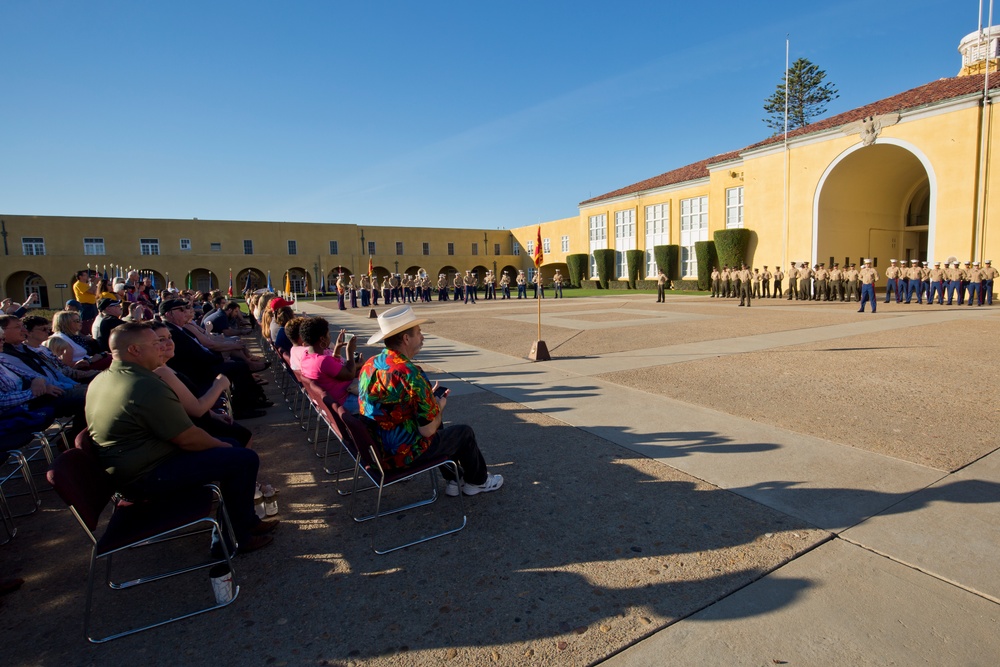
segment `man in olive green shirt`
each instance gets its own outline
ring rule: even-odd
[[[110,339],[113,361],[109,369],[95,377],[88,388],[85,411],[88,430],[97,447],[98,458],[111,476],[113,487],[131,500],[159,499],[213,482],[219,485],[241,552],[249,552],[267,545],[274,539],[269,534],[277,525],[277,521],[262,522],[253,511],[253,499],[259,460],[255,452],[215,438],[193,424],[175,393],[152,371],[163,364],[163,349],[157,336],[146,323],[130,322],[115,328]]]

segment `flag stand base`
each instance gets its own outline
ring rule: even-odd
[[[377,314],[375,309],[371,307],[370,312],[368,318],[371,319],[377,319]]]
[[[533,343],[531,351],[528,358],[533,361],[546,361],[551,359],[545,341],[539,340]]]

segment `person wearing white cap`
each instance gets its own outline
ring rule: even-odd
[[[879,277],[877,270],[873,268],[871,259],[865,257],[864,262],[864,266],[859,273],[859,278],[861,282],[861,300],[858,312],[864,312],[865,302],[870,300],[872,308],[871,312],[875,314],[877,304],[875,296],[874,285],[878,281]]]
[[[986,260],[985,265],[982,270],[982,286],[980,292],[980,302],[990,306],[992,305],[993,291],[993,286],[994,280],[997,274],[997,270],[993,268],[991,260]]]
[[[890,259],[890,265],[886,270],[886,279],[887,279],[884,303],[890,303],[890,294],[894,295],[897,304],[901,301],[901,297],[899,287],[899,280],[901,271],[897,265],[897,259]]]
[[[384,343],[385,349],[363,365],[359,378],[359,395],[360,413],[382,450],[385,465],[394,469],[405,469],[421,457],[448,457],[459,465],[461,479],[451,479],[452,472],[446,467],[440,468],[447,481],[445,492],[448,496],[471,495],[498,490],[504,482],[501,475],[489,473],[471,427],[464,425],[442,426],[448,391],[436,382],[432,385],[423,370],[412,361],[422,348],[424,339],[420,326],[432,320],[417,317],[409,306],[399,306],[385,311],[378,317],[379,331],[368,340],[369,345]]]
[[[519,270],[516,279],[518,299],[522,299],[526,298],[526,278],[523,270]]]
[[[922,303],[921,280],[921,272],[919,266],[919,260],[915,259],[910,259],[911,266],[903,268],[904,273],[907,280],[905,293],[906,303],[910,303],[915,294],[917,297],[918,303]]]
[[[928,298],[928,305],[933,304],[935,293],[937,294],[938,302],[939,306],[943,304],[944,288],[944,280],[945,272],[941,267],[941,262],[935,262],[934,268],[930,270],[929,275],[930,290]]]
[[[957,290],[960,300],[961,298],[961,282],[963,274],[958,261],[954,261],[950,267],[945,270],[945,275],[947,282],[947,305],[951,306]]]
[[[966,279],[968,283],[967,289],[968,293],[967,305],[971,307],[975,304],[981,306],[979,295],[979,291],[981,280],[981,270],[979,267],[979,261],[974,261],[971,268],[966,270]]]

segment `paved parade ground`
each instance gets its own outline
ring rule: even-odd
[[[236,561],[241,595],[229,608],[98,647],[81,638],[88,543],[56,496],[46,493],[40,513],[18,520],[18,537],[0,549],[4,575],[25,578],[22,589],[0,599],[0,622],[6,665],[611,665],[839,665],[932,664],[995,665],[1000,654],[1000,513],[1000,454],[996,453],[1000,398],[992,373],[1000,348],[1000,309],[880,303],[878,313],[856,313],[856,304],[763,300],[741,309],[735,301],[669,294],[664,305],[651,296],[623,294],[542,302],[542,334],[553,359],[536,363],[526,359],[537,333],[534,301],[416,304],[417,311],[434,319],[418,362],[452,390],[445,420],[472,425],[491,470],[505,475],[503,490],[464,499],[469,525],[460,533],[382,557],[369,550],[370,525],[355,523],[289,411],[279,405],[252,422],[263,477],[279,488],[282,525],[272,546]],[[336,311],[334,303],[302,301],[298,306],[366,339],[378,327],[365,310]],[[150,597],[140,590],[98,596],[102,621],[128,620],[148,610]],[[388,534],[455,519],[457,499],[443,498],[424,515],[383,522]],[[153,591],[158,606],[192,594],[211,594],[208,576]]]

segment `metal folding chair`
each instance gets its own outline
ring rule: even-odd
[[[101,467],[99,461],[85,449],[70,449],[56,458],[48,476],[49,481],[80,523],[92,545],[88,578],[84,626],[85,637],[93,643],[102,643],[227,606],[238,596],[239,587],[235,586],[230,600],[210,605],[160,621],[94,638],[90,628],[97,564],[99,560],[106,560],[106,584],[113,589],[125,589],[225,563],[233,571],[230,552],[223,531],[227,533],[232,545],[236,542],[219,490],[214,485],[192,488],[190,492],[175,495],[169,501],[117,503],[101,536],[95,534],[101,516],[114,496],[110,477]],[[112,557],[138,548],[186,537],[205,534],[208,530],[212,531],[223,556],[165,572],[156,573],[117,583],[112,581]],[[207,547],[203,540],[197,540],[199,548]],[[217,506],[219,519],[214,518]]]
[[[380,460],[379,449],[364,423],[358,418],[342,410],[336,415],[344,425],[352,440],[358,457],[352,494],[351,513],[356,522],[372,521],[371,547],[376,554],[384,554],[458,532],[466,526],[467,521],[462,494],[457,497],[462,516],[460,525],[401,544],[384,548],[377,547],[378,518],[432,504],[439,498],[438,468],[451,467],[456,480],[459,476],[458,464],[446,457],[427,458],[422,456],[408,468],[396,470],[386,468]],[[413,502],[387,510],[382,510],[382,502],[385,489],[396,484],[410,480],[425,474],[429,477],[431,495]],[[358,494],[357,482],[363,476],[370,480],[377,492],[375,511],[371,514],[360,516],[353,511]]]

